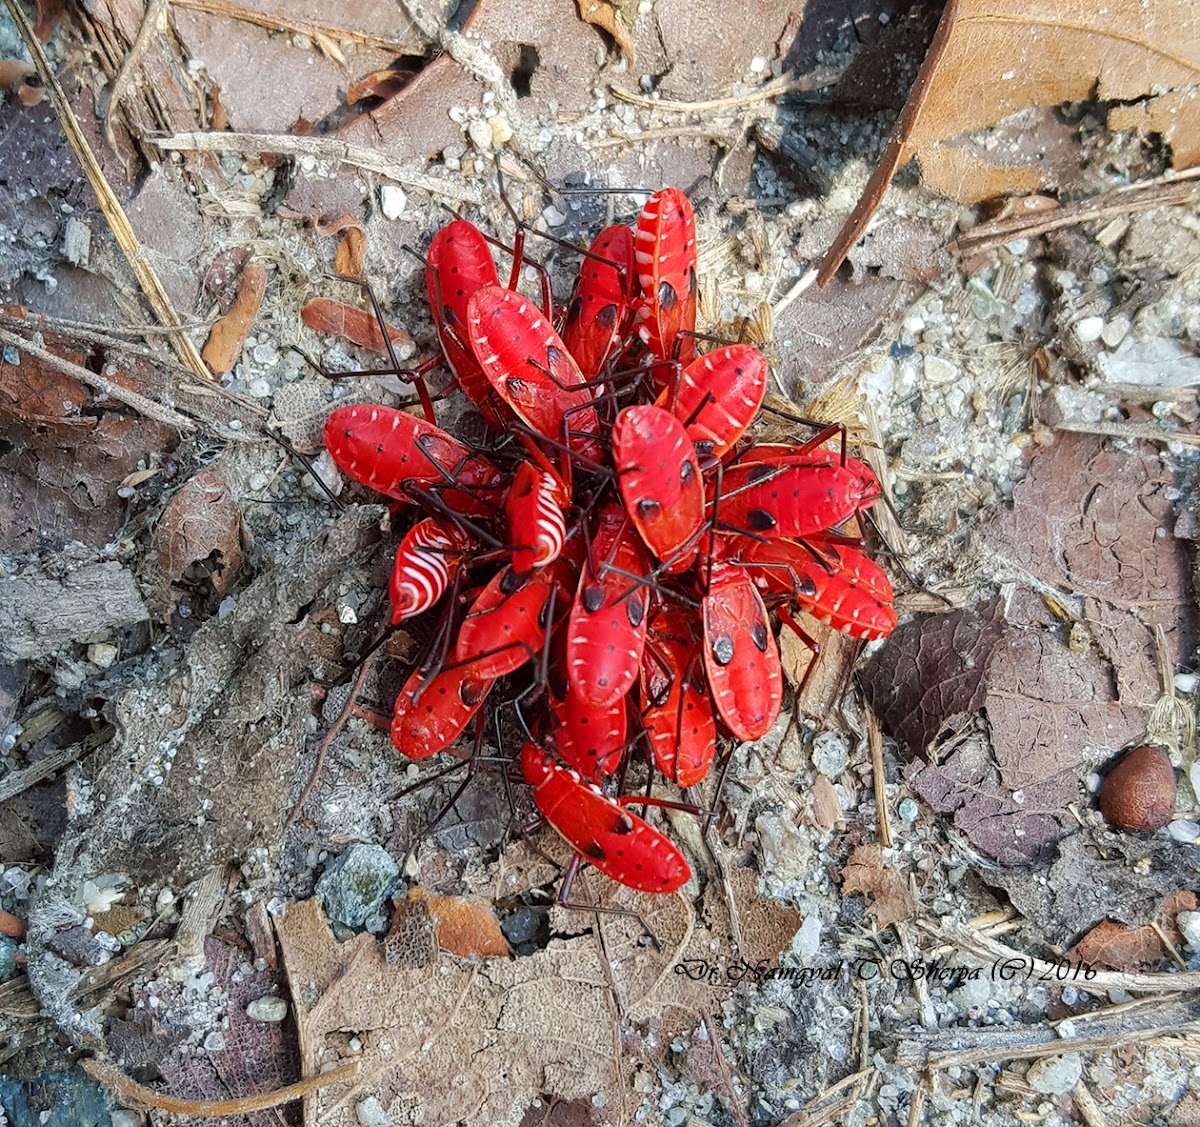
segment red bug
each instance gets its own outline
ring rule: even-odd
[[[700,467],[692,441],[677,418],[660,407],[644,404],[624,408],[617,416],[611,435],[612,453],[624,506],[646,545],[660,561],[671,561],[665,570],[670,574],[685,570],[695,557],[699,532],[704,522],[704,490]]]
[[[715,349],[694,360],[682,371],[672,410],[675,416],[682,421],[689,437],[706,453],[720,457],[730,450],[758,415],[766,394],[769,369],[766,359],[759,350],[750,345],[734,344]],[[666,392],[659,401],[662,406],[671,393]]]
[[[897,617],[893,606],[894,594],[890,581],[878,564],[849,544],[830,542],[817,537],[810,548],[787,540],[760,542],[745,538],[737,554],[762,588],[789,593],[797,604],[820,621],[847,635],[870,641],[888,637],[895,628]],[[823,564],[815,558],[814,551],[819,551]]]
[[[847,457],[844,462],[801,459],[763,462],[741,462],[725,471],[721,480],[717,518],[721,525],[742,529],[772,538],[798,539],[835,527],[859,511],[869,507],[882,495],[877,479],[865,462]],[[710,502],[716,495],[715,489],[710,489]]]
[[[557,473],[547,465],[540,467],[528,462],[521,462],[518,467],[505,501],[505,510],[508,518],[510,539],[513,545],[512,563],[514,571],[521,573],[549,564],[559,557],[566,539],[565,510],[569,502],[570,494],[567,485]]]
[[[543,648],[553,606],[549,600],[561,577],[570,573],[568,561],[561,560],[562,568],[553,567],[522,574],[509,567],[497,573],[476,598],[460,626],[455,652],[455,663],[471,665],[477,675],[492,678],[505,676],[517,670]]]
[[[413,672],[396,699],[391,730],[392,742],[398,752],[413,760],[424,759],[445,749],[455,742],[482,706],[493,684],[492,678],[480,677],[471,668],[449,668],[441,671],[425,684],[427,677],[419,668]]]
[[[653,618],[641,674],[644,723],[657,766],[667,778],[684,787],[696,785],[705,777],[715,757],[716,729],[712,704],[697,676],[698,651],[692,636],[691,615],[677,608],[663,608]]]
[[[554,736],[556,748],[562,759],[585,779],[595,779],[614,773],[619,766],[624,752],[627,736],[627,712],[625,699],[621,698],[606,708],[599,709],[580,701],[569,689],[561,700],[551,696],[550,709],[555,721]]]
[[[567,427],[566,441],[571,450],[596,462],[603,454],[595,436],[600,432],[591,389],[584,385],[583,374],[549,321],[531,301],[511,290],[488,286],[476,291],[468,304],[468,330],[470,343],[484,373],[498,395],[537,435],[560,442]]]
[[[489,401],[491,388],[470,346],[467,330],[467,308],[471,296],[484,286],[500,286],[499,277],[490,247],[481,232],[467,220],[457,219],[438,230],[427,252],[426,281],[430,305],[445,358],[464,393],[478,408],[489,425],[498,429],[499,420]]]
[[[441,599],[459,566],[463,554],[473,546],[473,540],[454,522],[443,518],[431,517],[419,522],[407,533],[398,546],[389,585],[393,626],[404,619],[418,615],[429,609]]]
[[[690,878],[690,869],[681,851],[670,839],[637,815],[625,809],[625,805],[647,801],[641,796],[626,796],[616,799],[606,796],[596,785],[582,782],[578,774],[559,765],[549,754],[531,742],[525,744],[520,755],[523,777],[533,788],[534,801],[542,816],[584,860],[618,883],[646,893],[669,893],[677,890]]]
[[[607,708],[625,696],[637,678],[646,638],[647,588],[635,579],[647,573],[644,555],[637,538],[620,507],[612,503],[601,510],[589,562],[584,567],[568,621],[566,651],[567,675],[570,689],[580,701],[597,708]]]
[[[680,189],[667,188],[653,194],[646,203],[637,221],[635,237],[635,259],[639,292],[637,303],[640,336],[652,357],[689,363],[694,355],[694,338],[690,334],[695,330],[697,286],[695,218],[690,202]]]
[[[622,342],[632,308],[631,290],[634,279],[634,234],[626,225],[613,225],[602,231],[590,246],[591,255],[582,260],[578,285],[568,308],[562,339],[587,380],[593,380],[601,372],[607,359]]]
[[[486,516],[495,512],[500,500],[501,472],[487,460],[435,426],[401,410],[374,404],[352,404],[332,411],[324,428],[324,444],[340,468],[351,478],[397,500],[410,504],[414,498],[405,486],[413,486],[438,493],[447,506],[467,516]]]
[[[782,673],[778,650],[766,608],[750,577],[737,565],[716,561],[712,566],[708,591],[703,600],[705,669],[715,708],[727,728],[740,740],[759,740],[769,731],[780,711],[783,695]]]

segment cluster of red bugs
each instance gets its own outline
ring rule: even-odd
[[[620,883],[646,892],[673,892],[691,875],[685,857],[671,839],[627,807],[673,804],[639,795],[610,794],[618,768],[640,747],[666,778],[684,788],[700,783],[713,764],[719,732],[750,742],[767,734],[783,706],[783,676],[770,611],[804,636],[791,611],[796,606],[857,639],[885,638],[896,624],[891,585],[854,537],[835,531],[880,498],[878,481],[864,462],[825,447],[841,428],[825,428],[800,445],[762,444],[745,437],[765,401],[769,366],[759,349],[728,343],[697,355],[695,220],[688,197],[670,187],[651,195],[633,228],[617,224],[604,230],[585,253],[573,298],[557,318],[545,276],[541,306],[516,290],[524,259],[518,241],[508,286],[502,286],[488,239],[463,218],[438,230],[426,255],[426,281],[443,354],[412,373],[425,415],[364,403],[334,409],[325,428],[325,446],[344,473],[421,515],[399,542],[390,584],[393,623],[442,607],[429,652],[398,694],[390,731],[396,749],[414,761],[451,748],[481,711],[497,683],[529,665],[536,672],[514,704],[526,737],[518,758],[539,812],[585,861]],[[443,359],[487,423],[493,441],[485,448],[471,447],[438,428],[421,375]]]

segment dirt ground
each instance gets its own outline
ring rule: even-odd
[[[1194,759],[1197,387],[1200,383],[1200,179],[1178,171],[1182,142],[1122,124],[1100,100],[1025,108],[961,142],[970,160],[1004,152],[1038,179],[997,181],[992,203],[931,189],[933,161],[902,168],[870,226],[825,287],[812,278],[864,188],[916,76],[940,12],[894,5],[639,2],[482,0],[468,19],[442,5],[154,3],[90,0],[67,13],[36,12],[59,91],[46,91],[12,18],[0,19],[0,458],[0,1109],[13,1125],[199,1124],[472,1125],[1199,1124],[1200,770]],[[496,175],[560,301],[569,299],[579,256],[537,233],[580,244],[667,184],[685,189],[697,210],[701,327],[758,341],[773,363],[768,407],[845,424],[887,490],[867,539],[897,588],[898,629],[864,651],[813,621],[823,656],[802,700],[757,744],[744,744],[689,797],[716,817],[658,816],[693,864],[680,893],[651,898],[584,871],[573,895],[601,914],[554,904],[567,847],[547,832],[521,834],[533,804],[499,764],[405,763],[378,725],[433,629],[419,621],[361,664],[385,622],[394,519],[378,497],[342,477],[320,444],[333,405],[407,402],[412,387],[392,375],[336,378],[385,365],[373,321],[335,333],[319,297],[367,311],[359,271],[379,298],[402,363],[436,348],[419,254],[454,210],[509,246],[515,230]],[[1177,777],[1153,832],[1114,830],[1097,806],[1105,774],[1126,747],[1161,746]],[[455,391],[437,404],[440,423],[467,440],[485,432]],[[812,657],[785,627],[779,641],[790,686]],[[765,415],[760,433],[795,439],[809,432]],[[514,749],[488,731],[492,759]]]

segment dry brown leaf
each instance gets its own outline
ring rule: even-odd
[[[359,346],[378,352],[386,352],[384,340],[377,321],[373,315],[340,302],[325,298],[314,298],[307,302],[301,310],[301,317],[305,324],[319,332],[339,337]],[[410,345],[412,339],[406,332],[394,326],[388,326],[388,332],[393,344]]]
[[[387,99],[398,93],[413,80],[417,72],[410,68],[385,68],[371,73],[351,85],[346,92],[346,103],[351,106],[367,98]]]
[[[809,678],[800,702],[801,710],[807,715],[824,717],[835,723],[842,697],[849,682],[850,669],[860,649],[858,642],[805,615],[799,615],[803,625],[819,647],[819,655],[814,653],[790,628],[781,629],[779,637],[781,663],[785,677],[793,687],[799,686],[815,661],[816,666]]]
[[[914,915],[914,906],[903,877],[897,872],[884,867],[881,844],[864,844],[856,847],[843,871],[842,894],[859,893],[869,896],[868,910],[875,916],[878,929],[882,930],[893,923],[910,918]]]
[[[214,132],[224,132],[228,127],[228,114],[221,97],[221,88],[219,83],[214,82],[211,96],[210,119],[210,129]]]
[[[364,271],[366,247],[366,233],[360,226],[355,225],[346,229],[338,246],[335,257],[335,271],[338,276],[356,278],[361,277]]]
[[[323,428],[328,415],[337,404],[329,402],[327,384],[321,380],[308,379],[280,386],[273,399],[273,411],[270,421],[279,431],[282,437],[303,454],[315,454],[323,449]]]
[[[341,944],[333,935],[317,900],[291,904],[276,925],[288,979],[292,984],[305,1075],[320,1071],[324,1064],[350,1056],[349,1037],[358,1037],[359,1080],[312,1096],[314,1120],[326,1127],[358,1127],[357,1106],[367,1094],[375,1096],[395,1121],[517,1127],[530,1103],[541,1094],[568,1100],[600,1096],[610,1108],[620,1105],[621,1054],[605,970],[593,937],[553,942],[544,952],[516,960],[493,960],[475,968],[445,957],[425,967],[388,966],[380,943],[367,933]]]
[[[1151,926],[1131,927],[1107,919],[1090,930],[1069,953],[1069,957],[1079,959],[1093,968],[1130,971],[1158,965],[1163,957],[1163,947],[1157,934]]]
[[[811,787],[813,821],[818,828],[827,832],[833,830],[842,819],[842,809],[832,783],[825,775],[817,774]]]
[[[927,162],[939,188],[966,202],[981,199],[986,191],[1032,190],[1028,167],[1018,169],[1005,184],[1006,165],[985,169],[982,154],[968,164],[936,152],[952,139],[991,126],[1019,110],[1093,98],[1118,105],[1108,121],[1112,128],[1158,133],[1171,145],[1173,166],[1186,169],[1200,161],[1200,13],[1192,0],[1119,0],[1102,6],[1071,0],[949,0],[931,47],[874,175],[820,268],[819,283],[825,285],[867,226],[896,170],[916,156],[924,173]]]
[[[215,552],[219,557],[210,577],[217,594],[224,595],[242,564],[241,513],[232,495],[222,462],[218,460],[196,474],[171,498],[160,519],[154,535],[160,565],[169,576],[177,578],[194,563],[206,560]]]
[[[615,7],[606,0],[576,0],[581,18],[586,22],[608,33],[616,43],[621,54],[627,58],[629,67],[633,68],[636,61],[636,54],[632,38]]]
[[[36,74],[36,68],[23,60],[11,59],[0,59],[0,89],[14,91],[23,84],[25,78]]]
[[[266,271],[262,265],[250,263],[242,271],[237,296],[228,312],[215,323],[202,353],[203,360],[216,375],[222,375],[231,370],[239,355],[244,341],[255,319],[265,291]]]
[[[434,924],[437,943],[440,949],[461,956],[505,957],[511,953],[490,903],[481,897],[440,896],[420,886],[414,886],[408,890],[408,901],[425,904]]]

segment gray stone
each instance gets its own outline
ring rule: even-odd
[[[1050,1095],[1064,1095],[1074,1090],[1082,1075],[1082,1060],[1078,1053],[1070,1053],[1039,1059],[1030,1066],[1025,1079],[1035,1091]]]
[[[268,995],[251,1001],[246,1008],[246,1014],[251,1020],[263,1023],[278,1023],[283,1021],[287,1015],[288,1007],[285,999],[272,995]]]
[[[362,926],[368,918],[380,910],[385,900],[394,888],[399,874],[398,866],[381,846],[356,843],[330,863],[316,885],[316,891],[330,920],[352,927]]]

